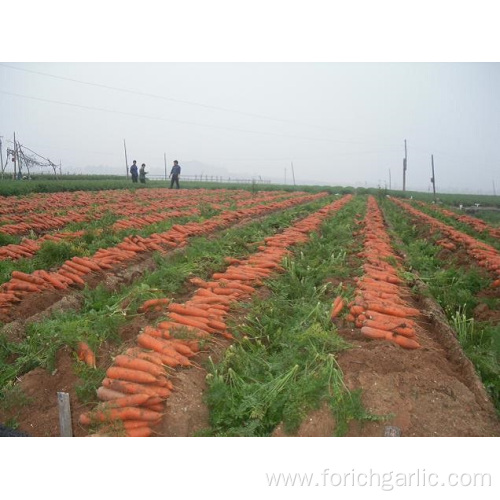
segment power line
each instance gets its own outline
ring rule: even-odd
[[[178,103],[201,107],[209,109],[248,116],[261,119],[269,120],[297,125],[310,127],[331,132],[337,131],[332,128],[309,124],[293,120],[279,118],[243,111],[216,106],[193,101],[182,100],[150,93],[117,87],[91,82],[84,81],[72,78],[55,75],[49,73],[21,68],[9,65],[10,64],[0,63],[0,66],[15,70],[39,75],[89,86],[92,86],[110,90],[168,101]],[[361,143],[358,141],[336,141],[357,144]]]
[[[82,109],[112,113],[142,118],[151,119],[162,121],[191,125],[208,128],[224,130],[234,132],[240,132],[265,135],[288,138],[323,142],[334,143],[350,143],[352,142],[329,139],[325,139],[299,136],[269,132],[258,131],[245,129],[225,127],[221,126],[203,124],[195,122],[158,117],[139,114],[128,112],[83,105],[54,100],[31,96],[0,90],[0,93],[17,97],[55,104],[63,105]]]

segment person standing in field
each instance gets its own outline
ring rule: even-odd
[[[147,172],[145,170],[146,165],[143,163],[141,166],[139,173],[139,177],[140,183],[145,183],[146,181],[146,176]]]
[[[133,164],[130,168],[130,172],[132,177],[132,181],[133,183],[137,183],[138,179],[138,168],[136,164],[136,159],[135,161],[134,159]]]
[[[179,177],[181,172],[181,168],[177,160],[175,160],[170,173],[171,181],[170,189],[171,188],[172,189],[175,182],[177,189],[181,188],[180,187],[179,182]]]

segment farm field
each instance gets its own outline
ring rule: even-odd
[[[500,251],[498,227],[431,204],[383,196],[294,191],[256,191],[232,189],[183,189],[176,191],[150,188],[42,193],[0,198],[0,424],[34,436],[59,436],[57,391],[70,393],[74,436],[383,436],[387,426],[398,426],[403,436],[500,436]]]

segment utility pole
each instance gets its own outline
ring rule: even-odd
[[[294,171],[293,162],[291,162],[291,167],[293,180],[294,188],[296,184],[295,181]]]
[[[167,168],[166,153],[164,153],[164,159],[165,175],[164,173],[165,177],[165,182],[167,179]]]
[[[405,146],[405,156],[403,160],[403,192],[407,191],[406,190],[406,180],[407,160],[407,142],[405,138],[404,142]]]
[[[286,182],[287,170],[285,166],[284,175],[284,182],[286,186]]]
[[[17,165],[18,155],[16,138],[15,131],[14,134],[14,180],[17,180]]]
[[[492,180],[493,188],[493,195],[496,196],[495,182],[493,178]]]
[[[391,184],[391,171],[389,168],[389,190],[391,190],[392,189]]]
[[[431,155],[432,173],[431,181],[433,186],[433,190],[434,202],[436,202],[436,194],[435,181],[435,177],[434,162],[433,155]]]
[[[128,161],[127,156],[126,143],[124,138],[124,150],[125,154],[126,172],[126,177],[128,181],[129,175]]]

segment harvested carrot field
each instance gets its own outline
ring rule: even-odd
[[[145,190],[42,194],[0,198],[0,423],[33,436],[59,436],[57,392],[68,392],[71,400],[73,436],[383,436],[387,426],[397,426],[403,436],[500,436],[499,342],[500,264],[498,229],[434,207],[393,198],[272,191],[254,193],[232,190]],[[467,234],[450,223],[470,226]]]

